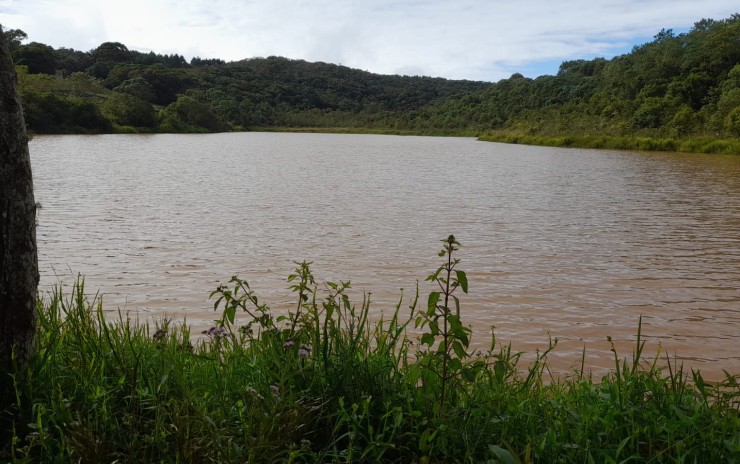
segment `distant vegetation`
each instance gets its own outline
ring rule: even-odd
[[[222,60],[194,58],[188,63],[182,56],[135,52],[120,43],[105,43],[88,52],[52,47],[34,42],[23,44],[27,36],[20,30],[6,31],[19,72],[19,83],[30,131],[38,133],[168,132],[212,132],[264,128],[344,130],[462,135],[485,135],[488,139],[526,143],[558,144],[567,138],[566,146],[602,145],[620,147],[695,151],[740,152],[740,13],[723,20],[702,19],[686,34],[674,34],[670,29],[660,31],[653,40],[609,61],[603,58],[562,62],[557,74],[530,79],[517,74],[496,83],[477,82],[426,77],[378,75],[333,64],[308,62],[279,57],[257,58],[227,63]]]

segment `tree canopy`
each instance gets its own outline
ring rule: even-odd
[[[35,42],[18,46],[14,56],[21,68],[21,90],[32,132],[95,132],[117,130],[165,131],[208,131],[239,130],[257,127],[313,128],[414,131],[436,133],[480,133],[500,131],[549,136],[588,134],[666,137],[737,137],[740,130],[740,14],[723,20],[701,19],[688,33],[676,34],[670,29],[661,29],[650,42],[635,47],[631,52],[611,59],[600,58],[563,61],[556,75],[527,78],[519,73],[495,83],[412,76],[380,75],[323,62],[314,63],[280,57],[254,58],[234,62],[196,57],[188,63],[183,56],[132,51],[121,43],[107,42],[89,52],[52,48]],[[92,106],[85,110],[89,117],[79,117],[83,101]],[[57,80],[45,79],[42,74],[56,74]]]

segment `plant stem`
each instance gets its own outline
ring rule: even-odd
[[[446,278],[444,292],[443,320],[444,324],[443,336],[444,350],[441,384],[440,405],[440,413],[444,406],[447,379],[448,361],[450,347],[448,343],[449,336],[448,329],[449,305],[450,287],[450,282],[452,267],[452,254],[453,246],[452,241],[448,239],[448,242],[446,246],[447,250],[448,262],[446,268]]]

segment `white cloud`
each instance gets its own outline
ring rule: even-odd
[[[258,56],[278,55],[292,58],[336,63],[380,73],[418,74],[494,81],[521,70],[536,68],[538,63],[550,65],[568,59],[611,56],[649,38],[663,28],[686,30],[703,17],[722,19],[740,10],[735,0],[629,0],[585,1],[521,0],[517,2],[494,0],[206,0],[183,1],[163,0],[0,0],[0,21],[6,27],[24,29],[30,40],[88,51],[105,41],[119,41],[134,49],[233,60]]]

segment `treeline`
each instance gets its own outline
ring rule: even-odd
[[[261,127],[303,127],[385,129],[399,127],[409,112],[419,111],[435,102],[455,100],[491,85],[483,82],[455,81],[439,78],[378,75],[333,64],[308,62],[277,57],[259,58],[227,63],[222,60],[193,58],[189,63],[180,55],[162,55],[132,51],[121,43],[105,43],[90,52],[53,48],[40,43],[20,44],[25,35],[21,30],[5,31],[11,45],[19,76],[19,84],[29,130],[36,133],[161,132],[213,132]]]
[[[40,133],[105,132],[211,132],[271,127],[345,129],[434,133],[467,133],[540,137],[581,137],[592,136],[678,138],[704,137],[734,139],[740,136],[740,13],[723,20],[701,19],[688,33],[675,35],[671,30],[660,30],[653,41],[634,48],[632,52],[609,60],[601,58],[563,62],[557,74],[530,79],[517,74],[496,83],[449,80],[440,78],[379,75],[342,66],[276,57],[250,59],[227,63],[222,60],[194,58],[188,63],[182,56],[136,52],[119,43],[104,43],[89,53],[32,42],[24,46],[25,34],[18,30],[5,31],[19,72],[19,83],[30,131]]]
[[[702,19],[688,33],[676,35],[670,30],[663,30],[655,36],[653,41],[633,48],[632,52],[609,60],[602,59],[567,61],[562,63],[557,75],[528,79],[516,75],[492,85],[480,92],[440,106],[436,113],[456,115],[461,125],[465,121],[478,125],[479,130],[491,129],[533,136],[642,136],[679,138],[693,136],[704,136],[734,138],[740,136],[740,15],[735,14],[731,18],[719,21]]]

